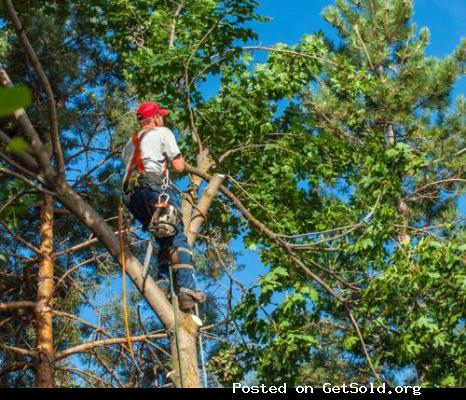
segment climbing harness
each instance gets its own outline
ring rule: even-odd
[[[153,213],[148,227],[150,232],[157,238],[163,238],[177,235],[178,230],[176,225],[179,221],[178,212],[175,206],[170,203],[170,195],[166,192],[170,185],[168,162],[168,158],[165,152],[165,157],[163,171],[163,178],[161,186],[161,192],[159,195],[157,203],[153,204],[155,209]],[[145,170],[142,157],[141,146],[142,139],[149,130],[145,129],[132,135],[131,139],[134,148],[131,160],[125,173],[123,181],[123,192],[129,196],[140,184],[140,179],[144,176]],[[127,202],[126,196],[124,196],[125,202]]]
[[[144,174],[145,170],[142,159],[142,154],[140,144],[143,138],[148,131],[148,129],[144,129],[136,133],[131,136],[131,140],[134,148],[131,160],[125,172],[125,175],[123,179],[123,192],[125,193],[132,192],[138,185],[139,177]]]

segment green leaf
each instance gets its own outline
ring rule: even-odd
[[[314,287],[310,286],[305,286],[299,291],[303,294],[308,296],[312,301],[317,302],[319,297],[318,294],[317,290]]]
[[[13,138],[12,138],[10,142],[5,149],[9,152],[14,153],[23,153],[28,151],[29,150],[29,146],[25,139],[23,137],[17,136]]]
[[[0,117],[12,115],[17,109],[27,107],[31,102],[31,95],[29,90],[26,86],[18,85],[17,86],[4,88],[0,88]]]
[[[343,346],[345,350],[350,350],[354,344],[358,342],[358,340],[359,340],[357,336],[349,336],[345,338],[343,342]]]

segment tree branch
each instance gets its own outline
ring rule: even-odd
[[[208,187],[204,190],[203,195],[193,214],[189,227],[187,234],[188,243],[192,246],[195,240],[196,235],[205,219],[208,209],[212,203],[218,191],[220,186],[225,178],[225,175],[216,174],[212,178],[209,183]]]
[[[21,108],[15,111],[15,116],[19,124],[31,147],[32,152],[39,164],[40,168],[48,179],[52,180],[56,175],[50,164],[50,160],[37,132],[31,122],[24,109]],[[4,69],[0,67],[0,84],[4,87],[11,87],[12,83],[8,75]]]
[[[36,247],[10,229],[4,221],[0,219],[0,225],[2,225],[5,230],[16,240],[20,242],[26,246],[28,248],[40,256],[41,254],[41,250]]]
[[[83,353],[98,347],[103,347],[118,344],[126,344],[128,340],[126,336],[122,338],[118,338],[106,339],[93,342],[90,342],[79,345],[73,347],[60,352],[56,354],[56,359],[57,361],[68,357],[78,353]],[[146,341],[150,339],[156,339],[168,337],[166,333],[161,333],[159,334],[151,334],[139,336],[134,336],[130,338],[132,342],[137,342]]]
[[[36,356],[36,352],[29,350],[12,346],[7,345],[3,344],[0,344],[0,348],[5,349],[3,350],[8,351],[19,355],[31,357],[35,357]]]
[[[29,59],[38,75],[42,88],[46,94],[47,100],[50,124],[50,134],[56,157],[58,173],[61,179],[64,179],[64,175],[65,171],[63,154],[59,139],[59,133],[57,111],[53,92],[50,83],[34,50],[27,37],[27,36],[14,8],[11,0],[4,0],[4,5],[11,21],[12,21],[16,34],[24,51]]]
[[[0,312],[8,312],[17,311],[23,309],[34,309],[37,303],[32,301],[15,301],[17,302],[5,303],[0,303]]]

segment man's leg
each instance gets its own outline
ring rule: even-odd
[[[196,287],[193,275],[194,266],[193,261],[192,252],[185,235],[183,231],[183,224],[177,224],[178,232],[173,238],[171,253],[172,268],[173,268],[175,284],[177,290],[180,309],[185,312],[191,312],[196,303],[204,301],[205,297],[203,293],[196,290]]]
[[[157,185],[153,188],[141,187],[134,191],[129,200],[128,208],[136,219],[142,224],[144,230],[148,229],[154,210],[154,205],[158,200],[159,193]],[[170,294],[169,272],[171,239],[167,238],[157,239],[158,250],[157,257],[158,271],[156,283],[168,298]]]
[[[147,230],[153,214],[154,210],[154,204],[158,201],[158,197],[159,193],[155,190],[151,190],[145,187],[140,187],[133,192],[130,197],[127,206],[130,211],[137,220],[141,223],[144,230]]]

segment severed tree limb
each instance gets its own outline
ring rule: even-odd
[[[187,230],[187,235],[188,243],[192,246],[195,240],[196,235],[205,219],[208,209],[212,203],[215,197],[218,192],[220,186],[225,179],[225,175],[215,174],[210,181],[207,187],[204,191],[202,197],[194,211],[189,226]]]
[[[219,187],[219,189],[234,205],[241,213],[245,219],[246,219],[257,229],[267,237],[274,242],[277,238],[277,234],[276,234],[268,228],[256,218],[252,214],[241,202],[227,187],[222,184]],[[210,181],[212,178],[209,174],[187,163],[186,164],[186,171],[195,175],[199,176],[206,181]]]
[[[59,178],[64,180],[65,171],[63,154],[59,139],[58,116],[53,92],[50,83],[40,62],[36,53],[30,43],[21,22],[18,17],[11,0],[4,0],[3,2],[6,10],[15,30],[17,36],[25,53],[32,64],[39,78],[42,88],[46,94],[47,100],[50,124],[50,135],[56,158]]]

